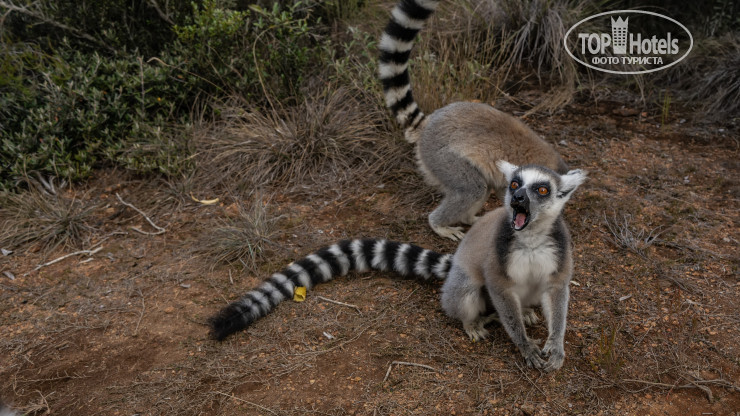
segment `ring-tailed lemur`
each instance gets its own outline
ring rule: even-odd
[[[409,56],[416,36],[436,8],[439,0],[401,0],[395,7],[379,43],[380,52],[379,75],[382,82],[387,106],[405,131],[406,140],[416,144],[416,155],[420,170],[428,183],[437,188],[445,195],[442,202],[429,216],[430,227],[441,236],[457,240],[463,236],[462,227],[452,226],[458,223],[471,224],[477,220],[477,214],[493,190],[502,201],[507,184],[503,174],[494,164],[502,158],[518,165],[533,164],[544,166],[563,174],[569,169],[555,149],[519,120],[486,104],[469,102],[452,103],[427,116],[422,112],[413,98],[408,69]]]
[[[265,316],[281,302],[292,297],[296,287],[303,286],[307,288],[346,274],[351,270],[363,271],[369,269],[393,271],[405,276],[415,276],[423,280],[446,279],[442,287],[441,305],[448,316],[461,320],[466,333],[474,340],[485,338],[488,333],[484,325],[494,319],[499,320],[530,366],[551,371],[562,367],[565,354],[563,345],[569,294],[569,287],[573,266],[569,232],[561,215],[564,205],[586,177],[579,169],[561,175],[544,167],[528,166],[519,168],[501,160],[498,165],[510,184],[505,199],[506,205],[485,215],[471,227],[453,256],[441,254],[410,244],[371,239],[344,241],[322,249],[292,264],[220,311],[209,320],[212,337],[220,341],[233,333],[246,328],[257,319]],[[524,325],[534,323],[537,319],[530,307],[540,304],[548,326],[549,336],[542,350],[527,336]]]
[[[530,366],[551,371],[561,367],[565,356],[563,345],[569,296],[569,285],[573,269],[571,241],[568,229],[562,217],[562,209],[574,191],[586,178],[585,172],[574,170],[562,175],[546,168],[532,165],[519,167],[500,160],[497,164],[509,183],[504,206],[487,214],[474,224],[461,242],[453,259],[450,272],[442,288],[441,304],[448,316],[461,320],[468,335],[475,340],[485,338],[488,333],[483,326],[493,318],[499,320]],[[527,336],[524,323],[536,323],[536,317],[530,308],[540,304],[548,326],[548,338],[542,350]],[[498,314],[485,316],[489,310]]]

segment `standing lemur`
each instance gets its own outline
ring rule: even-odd
[[[507,184],[502,172],[496,167],[495,162],[502,159],[518,165],[535,164],[547,167],[562,174],[569,169],[555,149],[519,120],[486,104],[467,102],[449,104],[427,116],[419,108],[412,95],[408,67],[410,53],[416,36],[438,5],[438,0],[401,0],[395,7],[379,43],[380,52],[379,75],[383,85],[386,103],[405,132],[406,141],[416,144],[416,154],[420,170],[428,183],[438,188],[444,195],[442,202],[429,216],[429,222],[433,230],[441,236],[457,240],[463,236],[462,228],[453,226],[457,223],[471,224],[477,220],[477,214],[493,190],[502,201]]]
[[[405,276],[414,276],[423,280],[446,279],[442,287],[442,307],[448,316],[462,321],[463,327],[472,340],[484,339],[488,333],[484,325],[494,319],[499,320],[530,366],[550,371],[560,368],[564,360],[564,337],[569,296],[569,284],[573,268],[570,235],[561,214],[565,204],[586,176],[578,169],[563,175],[544,167],[532,166],[518,167],[500,160],[496,165],[506,178],[505,205],[485,215],[473,225],[460,244],[454,256],[440,254],[414,245],[373,239],[344,241],[324,248],[293,263],[223,309],[209,320],[212,338],[222,340],[232,333],[245,329],[257,319],[265,316],[284,300],[292,298],[296,287],[310,287],[346,274],[351,270],[364,271],[370,269],[395,272]],[[526,335],[525,324],[535,323],[537,319],[530,307],[540,304],[548,326],[549,335],[542,350]]]

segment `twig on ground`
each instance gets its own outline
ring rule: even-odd
[[[530,378],[525,369],[516,362],[515,364],[519,371],[530,384],[533,387],[544,397],[547,397],[547,395],[539,385],[534,381]],[[568,411],[565,407],[556,401],[552,402],[563,411]]]
[[[327,353],[334,350],[341,348],[345,345],[353,342],[360,338],[364,333],[368,330],[369,326],[364,328],[360,331],[353,337],[349,339],[340,342],[336,344],[331,347],[321,350],[313,351],[302,353],[293,354],[293,356],[297,357],[316,356]]]
[[[385,376],[383,380],[383,382],[387,381],[388,378],[394,365],[400,365],[420,367],[423,368],[439,373],[440,371],[430,366],[422,364],[408,362],[398,361],[393,361],[389,366]]]
[[[652,386],[661,387],[672,389],[677,388],[683,389],[692,388],[697,388],[703,391],[707,396],[709,402],[713,402],[713,395],[711,389],[704,384],[715,384],[724,387],[731,388],[736,391],[740,391],[740,388],[732,383],[723,379],[705,380],[699,380],[689,381],[688,384],[679,385],[635,379],[623,379],[624,382],[640,383]]]
[[[317,298],[321,300],[339,305],[355,309],[358,313],[358,314],[362,315],[362,313],[360,309],[355,305],[350,304],[334,300],[321,296],[316,295]]]
[[[158,235],[166,232],[166,229],[158,226],[142,211],[133,205],[122,200],[122,199],[118,193],[115,194],[120,203],[135,210],[147,220],[157,231],[153,233],[144,231],[136,227],[131,227],[133,230],[146,235]]]
[[[117,235],[128,235],[128,232],[119,231],[115,231],[104,237],[96,243],[89,248],[92,249],[100,245],[112,236]]]
[[[234,399],[250,405],[255,407],[264,411],[266,411],[274,415],[277,415],[277,413],[268,408],[264,407],[260,405],[240,398],[235,396],[232,394],[227,394],[219,391],[215,391],[215,393]]]
[[[35,390],[41,397],[41,398],[38,404],[34,404],[24,409],[23,408],[24,414],[33,414],[38,413],[43,411],[42,415],[43,414],[51,414],[50,408],[51,409],[46,398],[40,390]]]
[[[103,249],[99,247],[93,250],[82,250],[67,254],[43,264],[38,265],[33,271],[36,271],[42,268],[56,263],[65,259],[73,256],[87,254],[85,255],[91,256],[96,253]]]
[[[139,318],[136,325],[135,329],[133,333],[134,336],[138,336],[138,333],[141,321],[145,312],[145,303],[143,295],[140,290],[139,293],[141,295],[142,307]]]

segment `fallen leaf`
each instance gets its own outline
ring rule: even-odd
[[[191,199],[204,205],[211,205],[216,204],[219,200],[219,198],[212,199],[206,200],[201,200],[194,197],[192,193],[190,193]]]
[[[301,302],[305,301],[306,297],[306,287],[300,286],[299,286],[295,288],[293,300],[296,302]]]

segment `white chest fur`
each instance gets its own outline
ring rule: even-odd
[[[539,303],[541,295],[547,288],[550,277],[558,270],[558,255],[556,245],[549,236],[538,235],[532,236],[520,235],[512,244],[507,260],[506,269],[507,274],[514,284],[513,289],[522,301],[522,306],[529,306]]]

